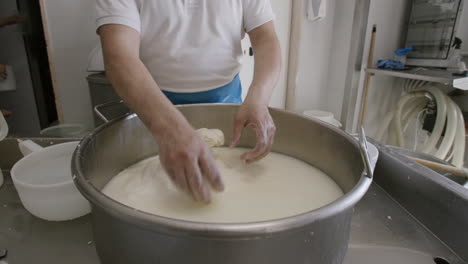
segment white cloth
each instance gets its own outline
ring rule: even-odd
[[[140,57],[162,90],[173,92],[197,92],[211,90],[222,86],[232,81],[236,74],[240,72],[242,53],[241,41],[246,33],[274,19],[274,15],[269,0],[97,0],[97,27],[107,24],[120,24],[128,26],[140,32],[141,38]]]
[[[310,21],[318,21],[323,19],[326,15],[326,9],[328,0],[308,0],[307,16]]]

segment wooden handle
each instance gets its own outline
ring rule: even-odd
[[[366,73],[365,78],[362,96],[361,109],[361,114],[359,122],[360,125],[363,126],[366,119],[367,106],[368,96],[368,92],[370,84],[371,76],[373,76],[369,73]],[[376,25],[373,25],[373,28],[370,43],[369,54],[367,64],[367,68],[372,67],[373,63],[373,57],[375,48],[376,34]]]
[[[431,169],[442,172],[450,173],[456,176],[458,176],[468,178],[468,170],[466,169],[461,169],[451,166],[423,159],[416,158],[412,157],[407,157],[419,163],[420,164],[425,166]]]

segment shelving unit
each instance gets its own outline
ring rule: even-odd
[[[419,68],[415,68],[407,70],[392,70],[373,68],[367,68],[366,72],[376,75],[382,75],[402,78],[418,80],[426,81],[431,82],[440,83],[453,86],[455,88],[463,90],[468,90],[468,77],[453,76],[452,73],[444,70],[434,69]]]

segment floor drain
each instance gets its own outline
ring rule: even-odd
[[[451,263],[446,260],[446,259],[439,257],[435,257],[434,260],[435,263],[438,264],[449,264]]]

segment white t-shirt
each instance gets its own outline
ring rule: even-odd
[[[174,92],[197,92],[211,90],[222,86],[232,81],[236,74],[240,72],[242,53],[241,41],[248,32],[274,19],[274,15],[269,0],[97,0],[97,27],[107,24],[120,24],[128,26],[140,32],[141,40],[140,57],[162,90]]]

